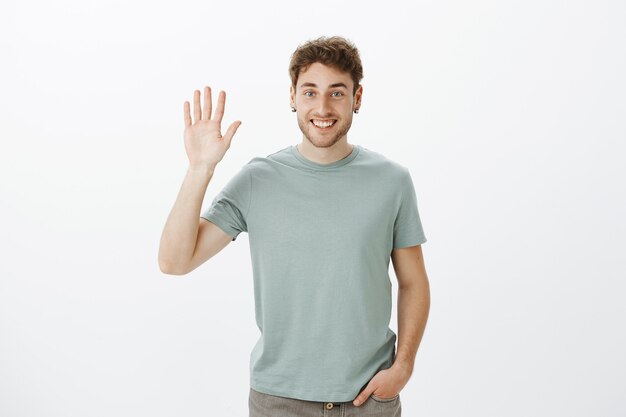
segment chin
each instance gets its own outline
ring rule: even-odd
[[[310,121],[299,120],[298,123],[301,131],[308,141],[309,143],[318,148],[329,148],[336,144],[346,134],[349,129],[350,125],[344,126],[339,125],[335,127],[339,129],[331,135],[320,134],[314,127],[309,127]],[[340,123],[338,119],[337,123]]]

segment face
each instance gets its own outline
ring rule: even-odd
[[[347,140],[347,133],[351,126],[354,108],[360,108],[360,101],[362,93],[362,86],[359,86],[353,98],[353,82],[348,72],[342,72],[333,68],[320,63],[312,63],[306,71],[301,71],[298,78],[296,89],[291,86],[290,92],[291,96],[291,105],[297,109],[297,116],[299,128],[310,143],[317,147],[330,147],[342,139]],[[332,123],[329,127],[328,122]]]

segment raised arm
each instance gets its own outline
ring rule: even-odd
[[[225,135],[221,136],[221,125],[225,104],[225,91],[220,91],[214,117],[211,118],[212,107],[211,90],[207,85],[204,90],[204,110],[200,105],[200,90],[194,91],[194,119],[193,123],[190,113],[190,102],[184,101],[184,143],[189,162],[189,166],[179,193],[165,224],[161,237],[158,258],[159,268],[164,273],[174,275],[183,275],[196,268],[226,246],[233,239],[212,223],[200,218],[201,205],[209,183],[217,166],[230,146],[233,137],[242,121],[235,121],[229,127]]]

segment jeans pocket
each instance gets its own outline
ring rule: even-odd
[[[391,402],[392,402],[398,399],[399,397],[399,393],[393,397],[389,398],[385,398],[377,396],[373,394],[370,394],[370,396],[374,401],[382,403]]]

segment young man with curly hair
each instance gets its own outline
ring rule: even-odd
[[[256,322],[261,334],[250,355],[250,417],[379,416],[401,416],[400,392],[412,374],[415,356],[424,332],[430,306],[430,291],[420,245],[427,241],[420,220],[410,170],[376,152],[347,141],[347,134],[361,106],[363,69],[357,48],[345,38],[336,36],[313,39],[297,47],[290,60],[290,104],[303,135],[300,142],[263,157],[254,157],[239,170],[200,215],[202,201],[213,173],[229,147],[240,121],[233,122],[222,137],[221,128],[226,93],[221,90],[213,118],[210,87],[204,89],[204,109],[200,105],[200,91],[194,91],[194,118],[192,122],[189,102],[184,103],[185,145],[190,164],[177,199],[164,228],[159,251],[159,266],[165,274],[185,275],[210,259],[243,232],[248,233],[253,271]],[[391,284],[387,269],[391,259],[398,281],[398,336],[389,327],[391,311]]]

